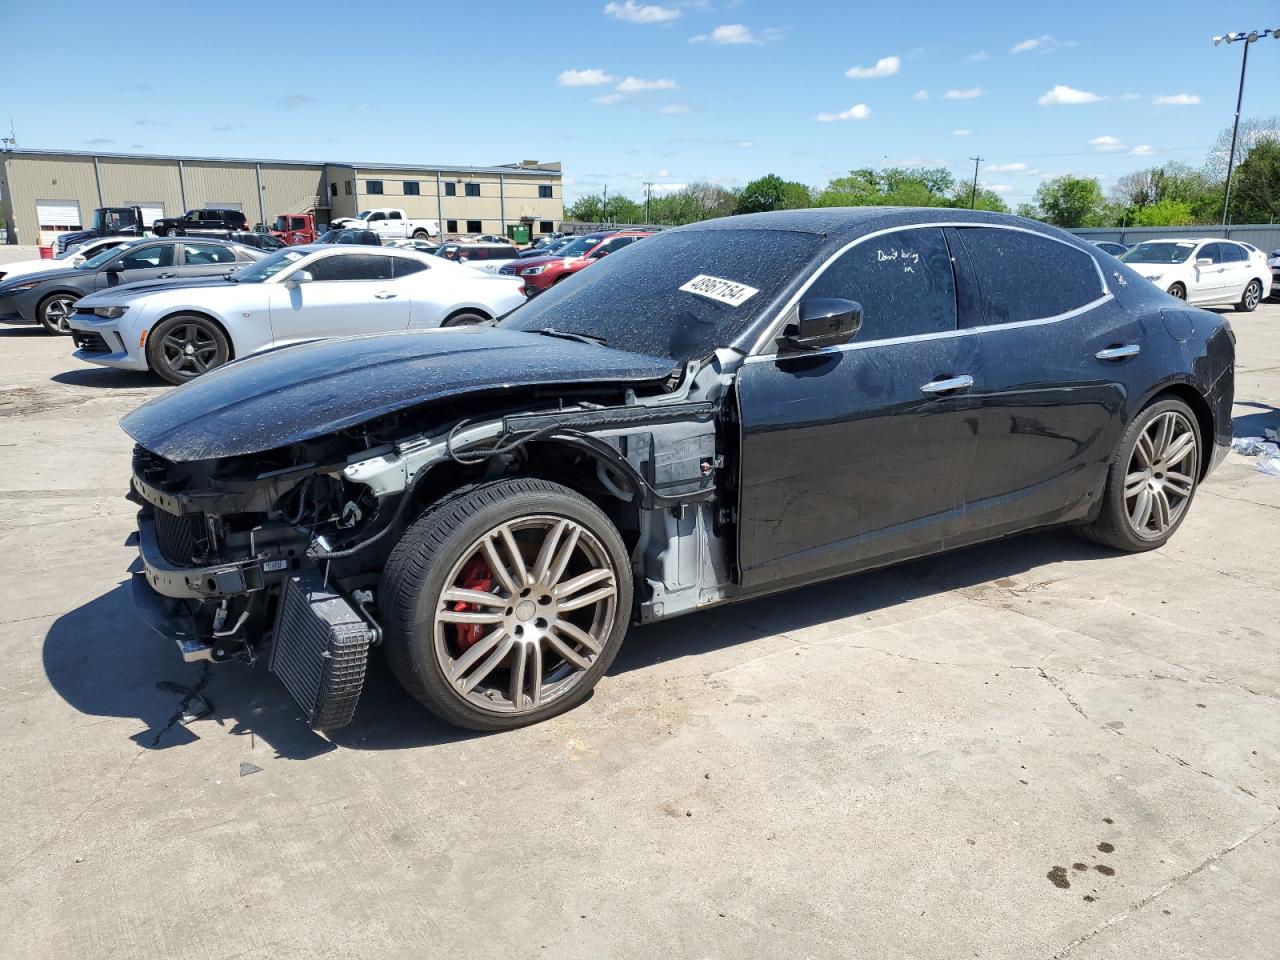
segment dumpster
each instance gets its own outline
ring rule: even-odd
[[[528,244],[531,239],[531,228],[529,224],[508,224],[506,232],[509,240],[518,245]]]

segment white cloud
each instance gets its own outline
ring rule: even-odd
[[[611,2],[604,7],[604,13],[619,20],[636,24],[655,24],[673,21],[681,16],[681,12],[678,8],[636,3],[635,0],[625,0],[621,3]]]
[[[855,66],[848,69],[845,73],[846,77],[856,79],[876,78],[892,76],[899,72],[901,65],[901,58],[897,56],[887,56],[879,59],[874,66],[870,67]]]
[[[1014,187],[1007,184],[991,184],[983,182],[979,184],[985,189],[998,194],[1005,194],[1014,192]]]
[[[1059,84],[1054,86],[1050,91],[1040,97],[1038,101],[1040,106],[1086,104],[1100,101],[1106,98],[1094,93],[1076,89],[1068,86]]]
[[[659,112],[666,115],[682,114],[690,112],[690,107],[684,104],[676,103],[664,105]]]
[[[604,105],[609,105],[617,102],[623,99],[623,94],[619,93],[608,93],[593,98],[593,102]]]
[[[1111,152],[1124,149],[1124,144],[1119,138],[1109,135],[1102,135],[1093,138],[1088,141],[1089,145],[1101,152]]]
[[[852,106],[848,109],[837,113],[819,113],[815,119],[820,122],[826,122],[869,119],[871,112],[866,104],[860,103]]]
[[[677,192],[686,188],[688,183],[656,183],[652,185],[652,192],[656,195],[663,195]]]
[[[1138,156],[1148,156],[1156,152],[1152,146],[1144,144],[1141,144],[1134,147],[1130,152],[1131,155]]]
[[[1200,98],[1198,94],[1179,93],[1171,95],[1156,95],[1153,99],[1154,105],[1172,105],[1176,106],[1195,105],[1201,104]]]
[[[690,38],[690,43],[700,43],[709,41],[719,45],[757,45],[764,42],[754,34],[751,29],[742,24],[728,24],[714,28],[709,35],[701,34]]]
[[[927,89],[920,89],[910,96],[912,100],[922,101],[930,99]]]
[[[1051,35],[1043,35],[1038,37],[1026,39],[1014,45],[1010,50],[1011,55],[1035,51],[1042,53],[1048,53],[1060,48],[1077,46],[1075,41],[1061,41]]]
[[[990,59],[988,52],[984,50],[979,50],[964,57],[963,62],[969,63],[986,61]]]
[[[968,129],[954,129],[950,132],[952,136],[961,137],[966,137],[972,135],[972,130]]]
[[[650,80],[629,76],[618,83],[614,90],[622,94],[627,94],[647,91],[676,89],[678,85],[671,79],[660,79]]]
[[[957,89],[947,90],[944,94],[944,99],[953,100],[962,100],[973,99],[981,97],[985,91],[980,87],[974,87],[972,88]]]
[[[1023,162],[1012,162],[1000,164],[989,164],[984,168],[989,172],[1027,172],[1028,168],[1027,164]]]
[[[584,86],[598,86],[614,82],[617,78],[598,68],[580,70],[569,69],[559,73],[558,82],[561,86],[571,87]]]

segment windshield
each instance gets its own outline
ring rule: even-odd
[[[363,220],[367,220],[371,215],[374,211],[363,211],[357,215],[357,219]]]
[[[274,229],[282,232],[289,229],[286,216],[278,216],[275,225]]]
[[[127,244],[116,247],[110,247],[87,259],[84,263],[79,266],[79,269],[95,269],[103,265],[114,258],[133,244]]]
[[[1190,242],[1166,242],[1146,242],[1140,244],[1119,259],[1129,263],[1162,264],[1175,264],[1185,262],[1197,244]]]
[[[627,247],[594,264],[574,282],[555,286],[518,308],[499,323],[503,328],[534,331],[547,329],[597,338],[617,349],[672,359],[678,363],[705,355],[726,344],[765,309],[782,286],[806,266],[822,242],[821,236],[802,232],[734,229],[688,229],[663,233]],[[704,274],[704,294],[680,289]],[[739,287],[730,301],[716,295],[728,285]]]
[[[260,283],[282,271],[305,257],[306,253],[286,247],[250,265],[230,274],[230,280],[241,283]]]
[[[589,250],[600,242],[602,238],[576,237],[555,252],[557,256],[572,257],[583,256]]]

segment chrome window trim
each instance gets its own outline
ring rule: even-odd
[[[923,341],[956,335],[966,335],[993,330],[1041,325],[1070,319],[1113,299],[1102,268],[1091,254],[1067,241],[1032,229],[1014,225],[968,221],[946,220],[895,226],[876,231],[854,239],[833,253],[764,327],[764,331],[748,352],[748,362],[760,357],[771,358],[776,356],[776,347],[770,351],[787,318],[810,288],[833,263],[854,247],[879,237],[908,230],[953,227],[980,227],[1026,233],[1061,244],[1090,260],[1098,276],[1101,290],[1097,299],[1065,313],[1053,316],[1003,324],[994,324],[914,335],[852,343],[814,351],[810,355],[890,343]]]

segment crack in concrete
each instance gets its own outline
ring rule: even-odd
[[[163,739],[182,721],[192,703],[197,700],[202,700],[207,704],[202,695],[203,691],[209,684],[213,676],[210,662],[204,661],[201,665],[200,674],[195,684],[188,688],[176,711],[148,745],[152,748],[158,747]]]
[[[1072,941],[1051,956],[1050,960],[1065,960],[1075,949],[1111,927],[1127,919],[1162,896],[1170,890],[1195,876],[1219,861],[1243,845],[1280,822],[1280,818],[1273,818],[1252,832],[1215,852],[1190,869],[1173,877],[1156,890],[1129,905],[1125,912],[1110,918]]]

